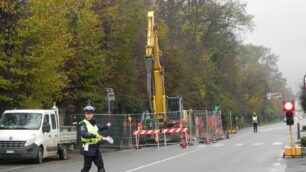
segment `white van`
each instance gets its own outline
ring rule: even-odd
[[[43,158],[56,155],[58,154],[60,159],[67,159],[67,150],[68,148],[72,149],[77,139],[77,134],[75,126],[60,126],[59,119],[58,110],[55,106],[54,109],[47,110],[43,109],[32,109],[10,110],[6,110],[1,117],[0,122],[0,159],[6,159],[10,158],[19,159],[33,159],[37,163],[42,163]]]

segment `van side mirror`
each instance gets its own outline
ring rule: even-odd
[[[50,132],[51,128],[49,123],[48,122],[44,122],[43,125],[42,129],[43,133],[47,133]]]

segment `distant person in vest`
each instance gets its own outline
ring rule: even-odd
[[[96,124],[96,122],[93,117],[95,115],[93,115],[95,108],[89,105],[84,108],[85,114],[85,118],[84,120],[80,122],[80,133],[81,137],[82,145],[80,153],[84,156],[84,163],[83,168],[80,172],[89,172],[91,168],[92,162],[97,166],[98,170],[98,172],[105,172],[104,164],[100,150],[100,144],[102,141],[102,136],[98,132],[107,129],[111,126],[111,123],[107,123],[106,125],[102,125]]]
[[[257,131],[258,122],[258,118],[256,114],[256,112],[253,112],[252,120],[253,128],[253,132],[256,133]]]

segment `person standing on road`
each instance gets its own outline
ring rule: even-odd
[[[255,134],[257,132],[258,120],[258,118],[255,112],[254,112],[252,117],[253,131]]]
[[[89,172],[91,168],[92,162],[97,166],[98,170],[98,172],[105,172],[104,164],[100,150],[100,144],[102,140],[102,136],[98,132],[109,128],[111,125],[111,123],[107,123],[107,125],[100,125],[96,124],[96,122],[93,117],[93,113],[95,109],[95,108],[89,105],[84,108],[85,114],[85,118],[84,120],[80,122],[80,133],[81,137],[82,145],[80,152],[84,157],[84,163],[83,168],[80,172]]]

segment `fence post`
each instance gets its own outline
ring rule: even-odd
[[[218,113],[219,118],[221,126],[222,138],[224,139],[223,125],[222,118],[222,113],[220,109],[220,113]]]
[[[185,131],[185,138],[187,147],[188,147],[188,143],[187,134],[188,131]]]
[[[167,133],[163,132],[164,136],[164,145],[166,149],[166,143],[167,145],[166,140],[166,134]]]
[[[139,145],[138,140],[138,134],[139,133],[135,134],[136,144],[136,148],[138,149],[139,148],[138,145]]]
[[[300,125],[301,124],[297,123],[297,139],[300,139]]]
[[[128,118],[129,124],[129,148],[132,148],[133,146],[132,140],[133,138],[132,123],[132,118],[129,114]]]
[[[189,136],[190,142],[193,138],[193,135],[191,129],[192,131],[192,113],[193,115],[192,110],[191,108],[189,111]]]
[[[206,143],[209,144],[209,138],[208,125],[208,113],[207,109],[205,110],[206,114],[205,112],[206,124]]]
[[[157,138],[158,148],[159,150],[159,134],[157,134]]]
[[[217,115],[217,111],[216,113],[213,113],[214,117],[213,120],[214,118],[214,132],[213,137],[215,137],[216,139],[217,133],[217,117],[216,119]]]

